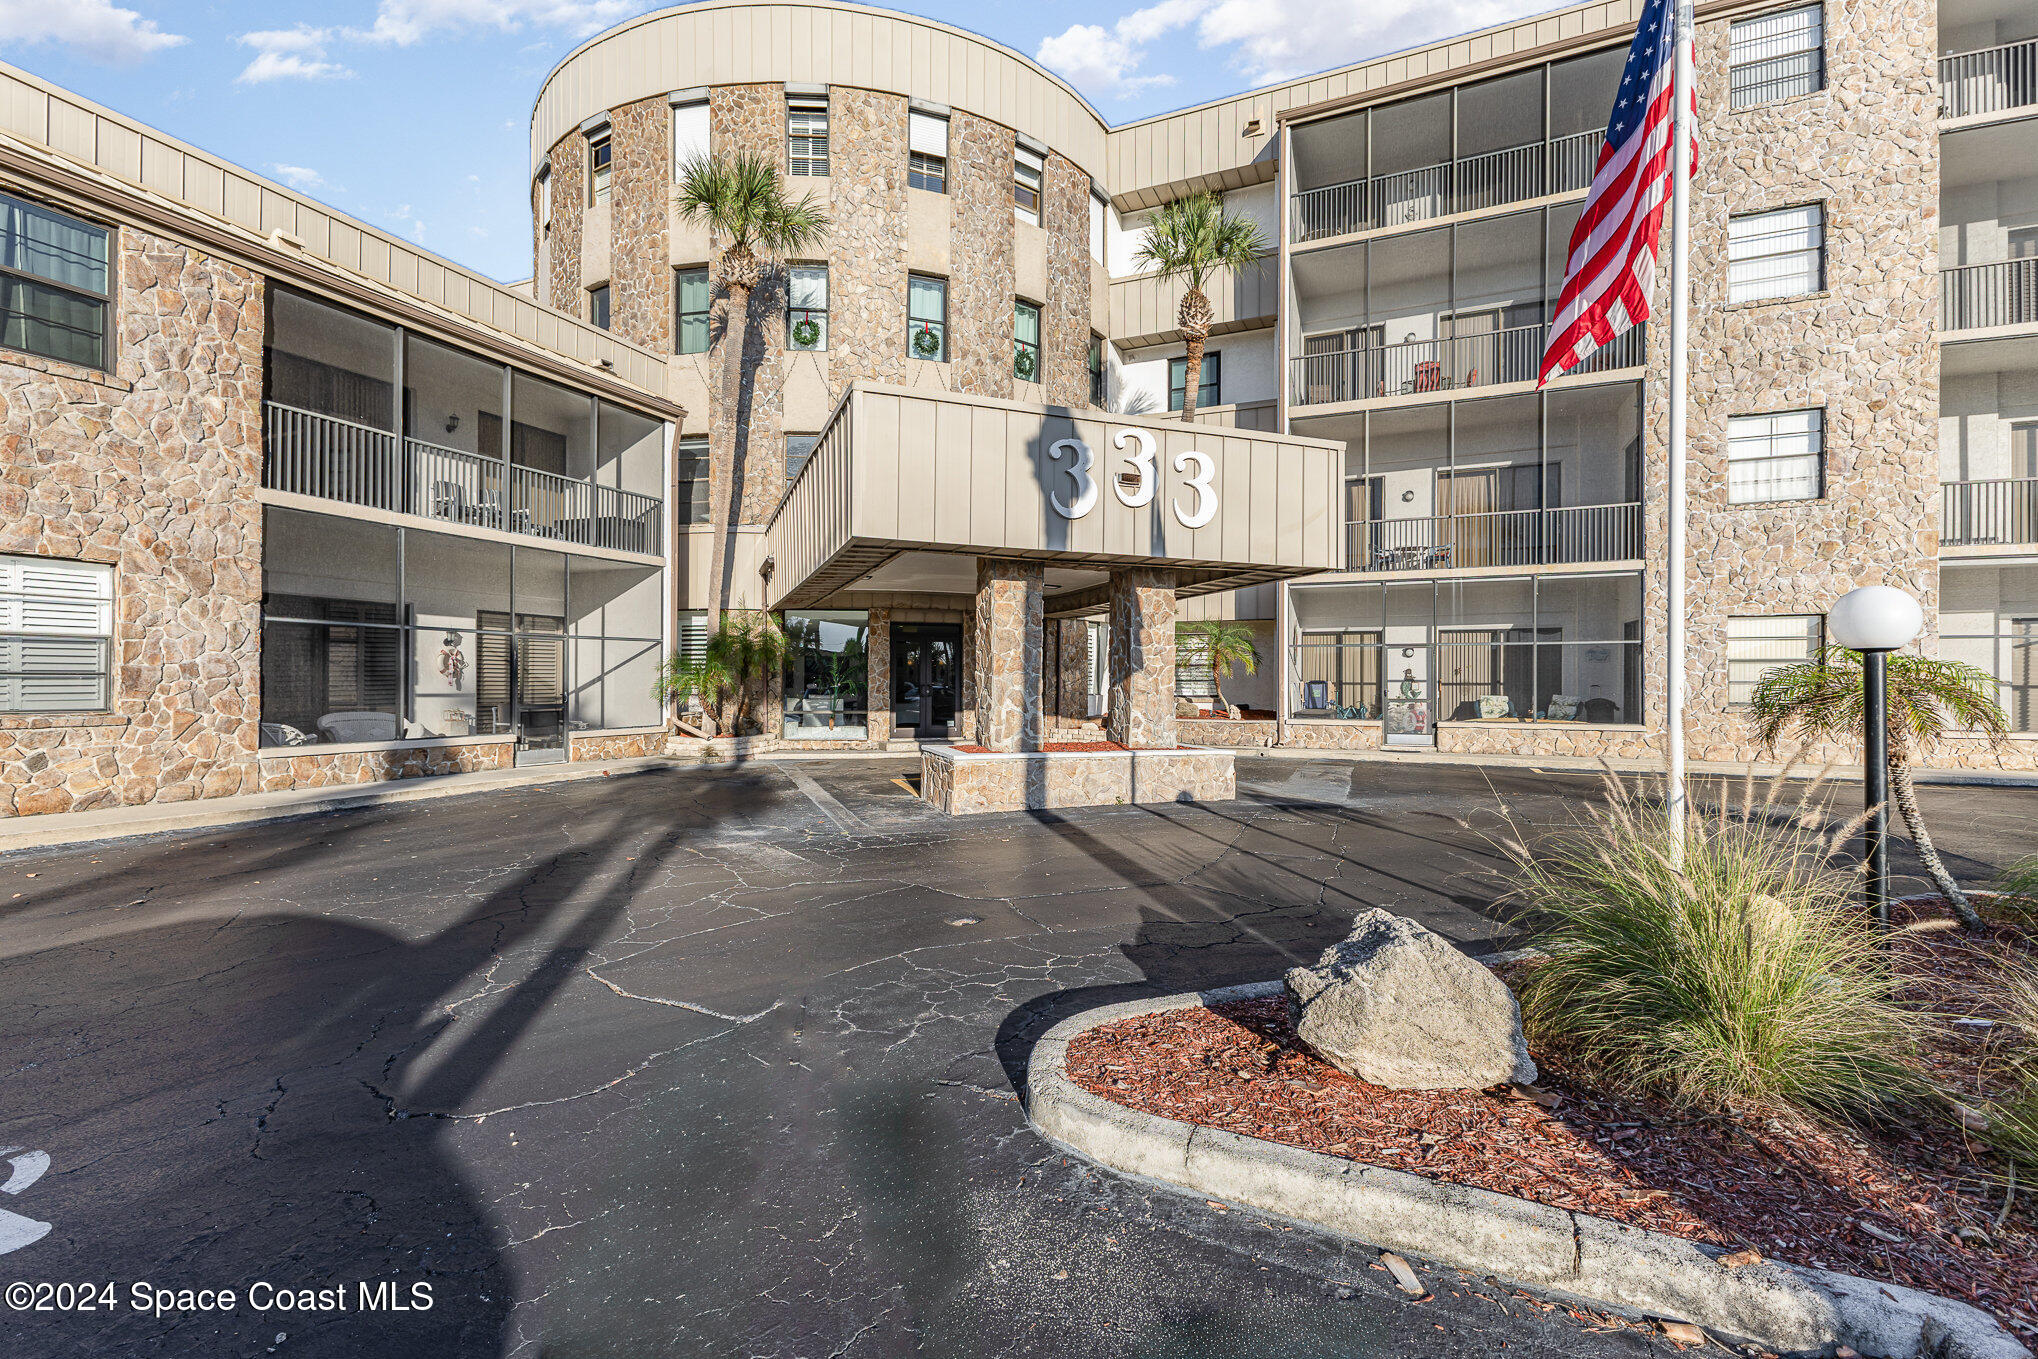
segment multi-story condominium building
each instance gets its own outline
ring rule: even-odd
[[[664,653],[696,643],[719,591],[708,575],[715,534],[727,534],[731,605],[783,611],[796,646],[767,725],[771,740],[879,748],[902,736],[1006,735],[1001,703],[1025,710],[1019,737],[1091,715],[1172,740],[1170,690],[1207,704],[1208,684],[1153,644],[1180,615],[1251,621],[1266,663],[1224,687],[1250,721],[1183,720],[1193,742],[1577,757],[1653,755],[1663,738],[1666,350],[1654,325],[1538,391],[1536,361],[1639,4],[1603,0],[1115,127],[1055,76],[1008,49],[936,22],[851,4],[725,2],[647,14],[575,48],[539,89],[531,124],[533,279],[515,288],[491,282],[21,72],[0,70],[5,319],[0,335],[0,812],[31,813],[655,749],[665,740],[650,678]],[[1763,670],[1821,645],[1825,608],[1857,583],[1896,583],[1925,603],[1927,649],[1989,670],[2018,733],[2002,747],[1957,735],[1936,756],[1954,766],[2038,767],[2038,9],[2008,0],[1887,0],[1841,5],[1716,0],[1699,8],[1690,433],[1690,724],[1697,757],[1754,757],[1739,710]],[[781,262],[751,300],[751,380],[732,411],[719,391],[725,306],[711,238],[675,212],[675,171],[697,153],[767,155],[833,222],[810,256]],[[1195,427],[1169,423],[1184,399],[1179,289],[1133,263],[1150,212],[1203,189],[1259,223],[1270,248],[1258,268],[1219,280]],[[711,487],[741,469],[731,524],[710,524]]]

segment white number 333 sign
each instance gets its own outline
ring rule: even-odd
[[[1140,428],[1120,430],[1113,438],[1114,447],[1122,451],[1132,446],[1122,460],[1130,475],[1112,478],[1113,490],[1122,504],[1134,509],[1151,503],[1158,487],[1153,435]],[[1060,439],[1048,447],[1048,460],[1059,464],[1066,456],[1073,497],[1065,501],[1058,491],[1050,488],[1049,499],[1055,510],[1067,519],[1081,519],[1096,505],[1099,490],[1092,474],[1094,454],[1081,440]],[[1206,453],[1191,449],[1176,453],[1170,464],[1176,473],[1187,473],[1183,485],[1195,494],[1193,505],[1186,508],[1180,498],[1171,502],[1174,517],[1186,528],[1197,529],[1209,523],[1216,513],[1217,499],[1211,483],[1215,473],[1214,463]]]

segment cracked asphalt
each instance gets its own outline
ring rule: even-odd
[[[47,1151],[50,1171],[0,1207],[53,1226],[44,1238],[0,1257],[0,1280],[113,1283],[117,1310],[63,1315],[0,1313],[0,1355],[82,1355],[1312,1356],[1621,1355],[1659,1352],[1654,1336],[1587,1326],[1464,1276],[1424,1269],[1434,1300],[1411,1304],[1359,1245],[1108,1174],[1060,1153],[1029,1130],[1015,1090],[1031,1040],[1065,1013],[1118,999],[1266,977],[1341,937],[1353,912],[1376,904],[1413,916],[1474,952],[1508,945],[1494,854],[1502,799],[1527,828],[1568,821],[1597,787],[1592,777],[1245,757],[1234,804],[945,820],[893,781],[911,766],[883,760],[670,770],[0,859],[0,1147]],[[2038,846],[2038,793],[1931,788],[1924,801],[1957,871],[1974,878]],[[138,1313],[127,1306],[132,1282],[241,1291],[235,1312]],[[346,1312],[253,1311],[245,1292],[252,1283],[347,1289]],[[430,1285],[430,1310],[360,1312],[358,1284]]]

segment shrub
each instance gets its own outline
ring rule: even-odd
[[[1835,851],[1854,826],[1823,836],[1806,817],[1813,786],[1794,806],[1782,804],[1780,778],[1759,800],[1751,781],[1738,801],[1722,786],[1716,812],[1691,814],[1681,865],[1677,860],[1660,801],[1609,777],[1610,806],[1592,811],[1590,821],[1533,850],[1517,841],[1506,846],[1519,872],[1516,900],[1545,918],[1537,941],[1549,957],[1523,977],[1521,999],[1529,1040],[1575,1061],[1615,1088],[1663,1095],[1683,1106],[1714,1112],[1757,1109],[1829,1120],[1861,1118],[1924,1086],[1913,1058],[1924,1022],[1895,1003],[1896,989],[1870,919],[1853,902],[1859,878],[1835,864]]]
[[[2007,870],[1993,886],[1997,894],[1984,910],[1984,914],[2028,925],[2038,926],[2038,856],[2031,856],[2020,861]]]
[[[2001,1017],[1998,1023],[2007,1033],[2001,1074],[2008,1079],[2008,1094],[1987,1102],[1983,1110],[1987,1123],[1979,1135],[1995,1150],[2024,1173],[2038,1173],[2038,965],[2021,959],[2004,963],[1997,977],[1993,1007]]]

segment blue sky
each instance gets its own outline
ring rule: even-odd
[[[0,58],[499,279],[521,278],[530,270],[526,182],[529,107],[545,74],[577,41],[628,16],[663,7],[636,0],[214,0],[0,0]],[[895,6],[977,31],[1055,68],[1115,123],[1551,8],[1548,0],[1170,0],[1104,6],[1063,0],[999,6],[920,0]]]

